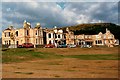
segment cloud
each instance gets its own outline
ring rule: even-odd
[[[39,2],[33,1],[31,2],[3,2],[2,5],[2,14],[3,12],[2,19],[3,19],[2,24],[5,24],[3,25],[3,29],[4,29],[10,25],[14,25],[16,28],[21,27],[22,27],[23,21],[26,20],[30,22],[31,22],[33,28],[37,22],[40,22],[43,28],[44,27],[53,28],[55,25],[59,27],[66,26],[74,25],[77,24],[86,23],[103,22],[110,22],[117,23],[118,11],[117,2],[68,2],[64,3],[64,4],[64,8],[61,8],[61,6],[62,4],[57,5],[59,4],[55,2]]]
[[[120,0],[2,0],[2,2],[35,2],[33,1],[40,2],[118,2]]]
[[[84,3],[80,2],[82,3],[69,3],[68,10],[70,10],[75,13],[78,15],[76,16],[83,15],[84,15],[84,19],[88,19],[83,21],[90,22],[96,21],[95,22],[102,20],[100,21],[109,22],[117,23],[118,11],[118,3],[114,2],[99,2],[89,3],[91,2],[86,3],[82,2]]]

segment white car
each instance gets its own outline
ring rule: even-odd
[[[71,44],[66,45],[70,48],[75,48],[77,46],[73,44]]]
[[[82,45],[81,48],[91,48],[93,46],[89,45]]]

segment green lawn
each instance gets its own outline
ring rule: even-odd
[[[52,53],[48,51],[44,52],[39,51],[35,51],[37,50],[33,48],[34,49],[30,48],[32,49],[19,48],[15,48],[17,49],[2,49],[2,62],[4,63],[15,62],[19,62],[28,60],[41,59],[53,59],[57,58],[55,59],[62,58],[60,59],[67,58],[75,58],[83,60],[118,60],[118,55],[116,54],[88,54],[74,55],[67,55],[57,54],[57,52]]]

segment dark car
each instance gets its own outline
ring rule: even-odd
[[[23,43],[22,46],[24,48],[34,48],[34,45],[31,43]]]
[[[65,44],[61,44],[56,47],[60,48],[67,48],[67,45]]]
[[[22,48],[24,46],[20,45],[17,45],[17,48]]]
[[[54,48],[56,46],[52,44],[47,44],[46,43],[45,48]]]

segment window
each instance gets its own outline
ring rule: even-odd
[[[95,42],[97,45],[97,40]]]
[[[96,40],[96,44],[102,44],[102,40]]]
[[[6,34],[5,32],[5,36],[6,38]]]
[[[60,35],[58,35],[58,38],[60,38]]]
[[[10,32],[5,32],[5,37],[10,37]]]
[[[36,40],[36,45],[37,43],[37,38]]]
[[[16,36],[18,36],[18,31],[16,31]]]
[[[102,44],[102,41],[100,40],[98,40],[98,44]]]
[[[55,40],[55,43],[57,43],[57,40]]]
[[[10,36],[10,31],[8,34],[9,38]]]
[[[27,30],[27,37],[29,34],[29,30]]]
[[[40,29],[39,33],[40,37],[42,35],[42,31]]]
[[[10,46],[11,42],[9,39],[9,44]]]
[[[49,32],[48,37],[49,38],[51,38],[51,34]]]
[[[57,34],[55,34],[55,38],[57,38]]]
[[[5,40],[5,46],[7,44]]]
[[[66,35],[64,35],[64,38],[66,38]]]
[[[17,41],[16,43],[18,46],[19,42],[19,41]]]
[[[50,39],[49,44],[51,44],[51,40]]]
[[[8,42],[7,40],[7,44],[8,46]]]
[[[36,31],[36,36],[37,34],[37,29]]]

